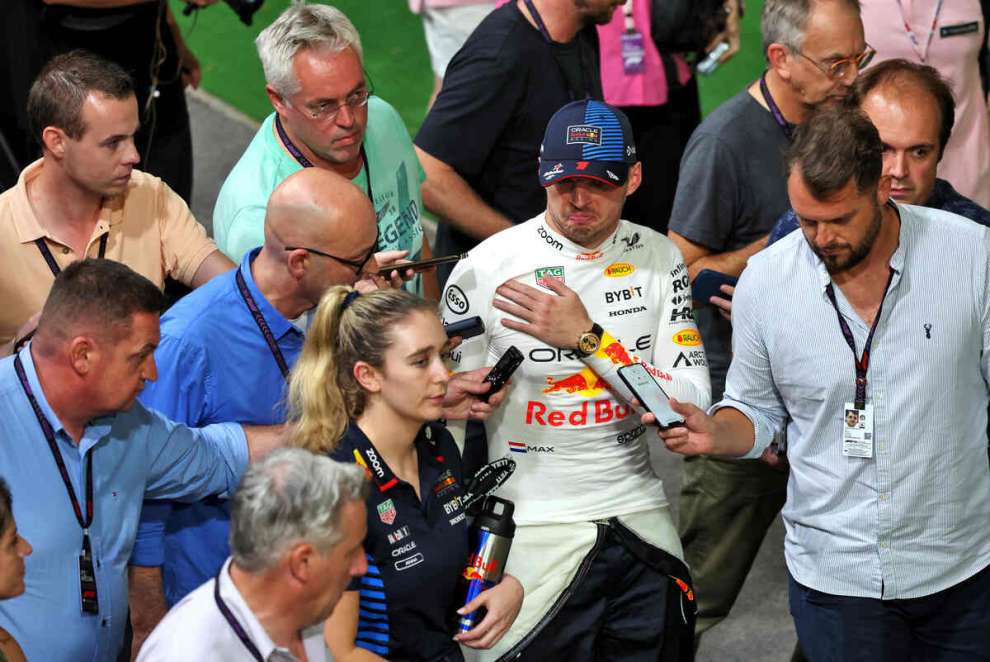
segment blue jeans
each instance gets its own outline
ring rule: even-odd
[[[911,599],[889,600],[831,595],[805,587],[790,577],[789,584],[790,609],[804,654],[812,662],[905,662],[924,661],[967,662],[990,661],[990,566],[965,581],[932,595]]]

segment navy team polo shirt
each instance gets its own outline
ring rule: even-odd
[[[352,581],[347,589],[360,591],[359,619],[356,645],[392,660],[463,660],[459,647],[452,639],[451,618],[459,605],[455,604],[458,580],[467,560],[469,543],[468,526],[462,504],[462,467],[458,449],[444,425],[432,423],[423,426],[414,442],[418,453],[421,502],[410,484],[397,478],[368,438],[352,420],[332,458],[336,460],[363,464],[374,486],[366,502],[368,532],[364,545],[368,560],[368,574]]]

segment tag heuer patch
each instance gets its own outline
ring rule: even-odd
[[[602,139],[601,128],[597,126],[587,125],[571,125],[567,127],[567,135],[566,144],[583,144],[602,145]]]
[[[554,267],[550,267],[540,268],[535,270],[535,278],[536,284],[547,289],[551,289],[548,284],[548,277],[558,278],[561,282],[565,282],[564,273],[564,266],[556,266]]]
[[[394,506],[392,499],[387,499],[376,506],[381,521],[387,525],[393,524],[397,516],[397,512]]]

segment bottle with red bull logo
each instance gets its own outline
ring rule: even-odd
[[[465,605],[471,601],[483,591],[496,585],[502,578],[515,530],[515,524],[513,518],[514,504],[510,501],[489,495],[485,500],[481,511],[470,528],[471,543],[469,556],[459,584],[458,600],[454,603],[459,607]],[[486,611],[482,608],[464,615],[456,615],[455,634],[470,631],[484,616]]]

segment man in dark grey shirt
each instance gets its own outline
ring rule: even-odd
[[[738,277],[750,256],[765,247],[770,229],[789,205],[782,157],[795,124],[800,123],[811,106],[844,98],[862,66],[873,56],[866,43],[856,0],[766,0],[762,17],[762,34],[769,69],[761,79],[711,114],[697,129],[686,148],[668,234],[683,253],[692,280],[706,268]],[[730,461],[701,457],[686,460],[680,512],[680,530],[685,553],[698,587],[699,611],[696,633],[700,634],[725,618],[736,598],[768,528],[784,503],[787,471],[758,461]],[[710,302],[694,301],[711,372],[713,398],[721,398],[731,354],[731,325]]]

